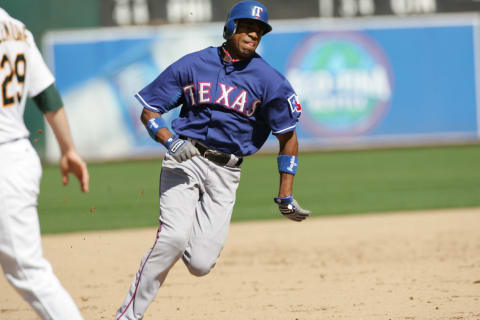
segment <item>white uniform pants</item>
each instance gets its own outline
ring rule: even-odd
[[[181,256],[190,273],[196,276],[206,275],[214,266],[227,238],[232,213],[235,201],[236,190],[239,184],[241,169],[237,168],[222,167],[200,156],[195,157],[179,164],[171,156],[167,155],[163,162],[160,184],[160,225],[154,245],[144,256],[130,289],[116,315],[116,320],[135,319],[142,319],[145,312],[153,300],[171,268]]]
[[[69,294],[63,288],[54,274],[48,261],[43,257],[37,209],[37,199],[39,192],[41,173],[41,165],[37,153],[27,139],[23,139],[0,145],[0,263],[7,279],[23,297],[32,306],[42,319],[67,320],[83,319]]]

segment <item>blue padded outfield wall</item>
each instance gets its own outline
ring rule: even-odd
[[[452,16],[412,18],[382,18],[363,20],[333,20],[272,21],[274,31],[263,38],[259,52],[270,64],[286,76],[298,93],[303,110],[298,131],[302,149],[353,148],[387,146],[474,142],[479,140],[477,90],[477,15],[456,15]],[[172,62],[189,52],[222,43],[221,32],[224,25],[216,24],[143,28],[88,30],[50,33],[44,40],[45,53],[57,79],[57,85],[64,99],[76,143],[81,153],[88,159],[113,159],[124,157],[154,156],[164,153],[163,147],[151,140],[138,119],[142,109],[133,96]],[[50,132],[47,142],[47,158],[58,158],[58,151]],[[277,143],[275,137],[271,137],[263,150],[277,150]],[[177,114],[168,114],[169,120]]]

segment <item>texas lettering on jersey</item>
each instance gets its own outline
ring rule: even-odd
[[[220,105],[228,109],[236,111],[249,117],[253,115],[258,107],[261,103],[261,100],[257,98],[249,98],[248,92],[246,90],[220,82],[216,91],[218,94],[214,97],[212,97],[212,82],[199,82],[197,83],[192,83],[182,87],[183,92],[189,105],[192,106],[199,104],[213,104]]]
[[[253,155],[264,144],[270,134],[279,135],[294,130],[301,113],[301,106],[295,93],[287,79],[269,65],[258,54],[248,60],[233,63],[222,59],[221,47],[210,47],[182,57],[166,69],[154,80],[135,95],[137,99],[143,106],[151,111],[163,114],[181,105],[182,109],[178,117],[172,121],[171,127],[176,134],[199,140],[213,149],[241,156]]]

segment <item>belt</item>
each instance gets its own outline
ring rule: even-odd
[[[180,135],[180,139],[188,140],[197,148],[202,156],[211,161],[221,166],[234,167],[239,167],[243,161],[243,157],[238,157],[232,154],[222,152],[217,150],[211,149],[205,146],[198,141],[194,139],[189,138],[185,136]]]

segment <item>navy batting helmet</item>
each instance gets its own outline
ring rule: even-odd
[[[251,19],[259,21],[263,23],[264,27],[264,35],[272,30],[272,28],[268,23],[268,13],[266,7],[262,4],[258,2],[254,1],[241,1],[234,5],[231,10],[228,16],[224,27],[223,36],[226,39],[228,39],[235,33],[237,25],[236,20],[241,19]]]

